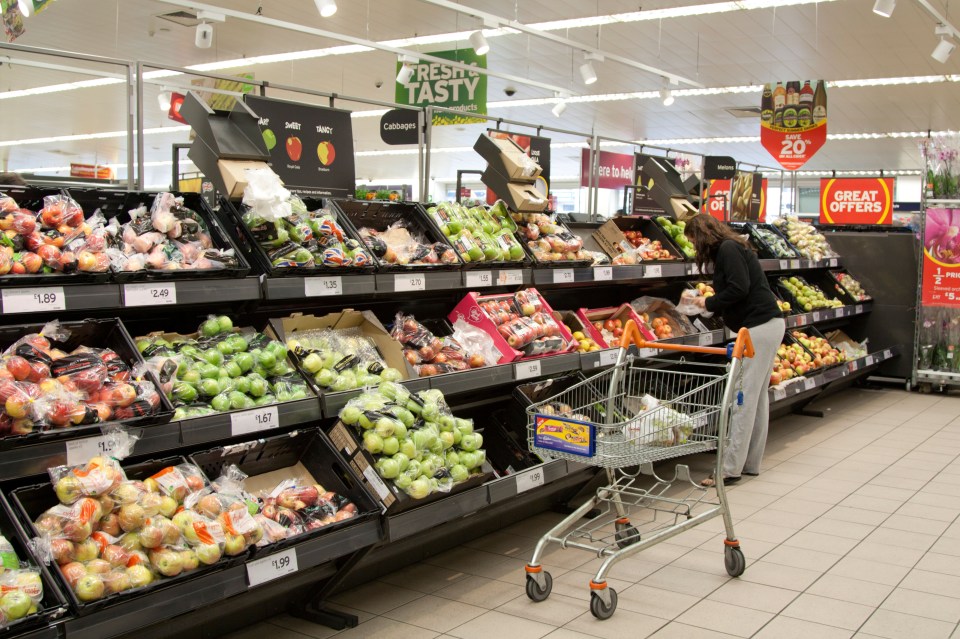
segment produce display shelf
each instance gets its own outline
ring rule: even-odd
[[[486,484],[489,490],[489,503],[494,504],[510,499],[535,488],[551,483],[566,476],[569,472],[566,460],[549,460],[545,462],[517,472],[491,481]]]
[[[435,527],[440,524],[474,514],[490,504],[488,484],[482,485],[449,495],[427,504],[385,517],[386,542],[392,542],[407,538]]]
[[[839,267],[842,263],[841,258],[829,258],[824,260],[792,259],[763,259],[759,260],[763,270],[768,272],[785,271],[791,271],[811,269],[832,268]]]
[[[859,376],[865,371],[874,367],[887,360],[891,359],[899,354],[897,347],[891,347],[845,363],[814,375],[800,378],[795,382],[777,387],[772,387],[768,389],[771,405],[789,398],[819,389],[828,384],[854,375]]]
[[[376,274],[376,292],[381,293],[396,293],[460,289],[463,285],[463,273],[458,270],[448,270],[422,271],[411,272],[380,272]]]
[[[446,395],[461,393],[507,384],[514,381],[514,369],[510,364],[485,367],[421,378],[429,381],[430,388],[439,390]]]
[[[333,297],[367,295],[376,293],[376,276],[372,274],[345,273],[341,275],[328,274],[306,277],[287,277],[277,278],[262,276],[262,293],[265,300],[275,300],[306,299],[318,297]]]
[[[318,421],[322,417],[321,405],[316,396],[309,396],[303,399],[274,404],[247,410],[230,411],[197,417],[178,422],[181,444],[187,446],[205,444],[257,433],[269,433],[274,430]]]
[[[11,635],[17,639],[58,639],[60,635],[60,624],[53,624],[32,631],[28,631]]]
[[[787,328],[794,328],[806,326],[829,320],[855,316],[868,313],[872,310],[873,302],[864,302],[853,305],[848,305],[831,309],[825,309],[817,311],[787,316],[785,319]]]
[[[945,386],[952,385],[960,385],[960,373],[954,373],[929,369],[919,369],[917,372],[917,381],[923,383],[928,383]]]
[[[351,399],[361,394],[364,389],[352,389],[352,390],[333,392],[321,392],[320,396],[322,407],[322,413],[325,418],[333,418],[337,417],[340,411],[347,403]],[[416,392],[430,388],[430,377],[405,380],[400,382],[412,392]]]

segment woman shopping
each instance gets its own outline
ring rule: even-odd
[[[704,274],[712,266],[715,296],[694,298],[693,302],[710,313],[720,313],[725,324],[733,333],[745,326],[749,331],[755,352],[754,358],[743,359],[743,403],[732,408],[728,442],[722,462],[724,483],[739,481],[741,474],[759,475],[768,430],[769,404],[767,389],[776,353],[785,332],[785,323],[758,259],[744,237],[707,214],[700,214],[686,221],[685,234],[695,247],[697,265]],[[714,486],[714,478],[709,478],[700,483],[705,486]]]

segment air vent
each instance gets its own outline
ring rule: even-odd
[[[734,117],[747,119],[760,117],[761,111],[760,107],[754,107],[734,107],[728,108],[725,110]]]
[[[184,27],[196,27],[199,23],[196,14],[188,11],[177,11],[172,13],[156,15],[157,18],[171,22]]]

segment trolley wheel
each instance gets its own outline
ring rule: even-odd
[[[607,587],[610,597],[610,606],[606,605],[600,595],[595,592],[591,593],[590,611],[595,618],[603,620],[608,619],[613,615],[616,609],[618,601],[618,597],[616,591],[612,588]]]
[[[735,546],[725,546],[724,560],[725,568],[728,574],[732,577],[738,577],[743,574],[746,566],[745,558],[740,548]]]
[[[552,575],[548,572],[544,571],[542,574],[544,578],[545,583],[542,589],[533,576],[528,575],[526,581],[526,593],[529,599],[535,602],[542,602],[548,598],[552,590]]]
[[[635,543],[639,542],[641,536],[636,527],[627,523],[617,523],[616,526],[615,538],[617,545],[621,550]]]

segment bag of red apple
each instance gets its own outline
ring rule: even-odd
[[[700,296],[697,290],[691,289],[685,289],[681,295],[679,304],[676,307],[676,311],[687,316],[695,316],[700,314],[703,310],[702,308],[693,303],[693,300]]]
[[[519,308],[522,315],[529,316],[535,313],[543,311],[542,301],[537,293],[529,290],[521,290],[514,294],[516,305]]]
[[[4,192],[0,191],[0,214],[14,213],[20,209],[20,207],[13,197]]]
[[[276,543],[285,539],[296,535],[300,533],[284,526],[274,520],[270,519],[261,513],[257,513],[254,518],[261,527],[263,531],[263,536],[256,544],[257,547],[263,547],[273,543]]]
[[[143,363],[137,364],[133,369],[132,374],[135,379],[143,379],[147,377],[147,371],[152,371],[160,384],[160,389],[165,395],[169,397],[173,391],[177,381],[177,373],[183,356],[164,356],[156,355],[146,359]]]
[[[453,325],[453,335],[449,338],[445,338],[445,343],[450,339],[456,340],[468,355],[467,362],[474,368],[496,364],[501,356],[489,334],[477,327],[470,324],[460,317]]]
[[[65,342],[71,335],[70,330],[60,324],[56,319],[44,325],[40,332],[25,335],[8,347],[4,353],[4,363],[9,366],[8,357],[13,356],[18,356],[25,359],[30,363],[37,362],[48,364],[52,361],[51,352],[59,349],[54,349],[53,342]],[[16,380],[28,378],[19,376],[17,370],[10,370]]]
[[[40,221],[43,227],[53,229],[58,229],[64,226],[74,228],[82,226],[84,222],[84,213],[82,207],[64,191],[58,194],[43,197],[43,206],[38,215]]]
[[[392,338],[408,348],[417,349],[429,347],[438,353],[442,345],[439,339],[429,330],[416,320],[413,315],[407,315],[401,311],[396,314],[391,333]],[[432,357],[425,357],[425,359],[432,359]]]

